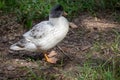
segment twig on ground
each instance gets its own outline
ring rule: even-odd
[[[60,46],[57,46],[58,49],[66,56],[71,60],[73,59],[65,53],[65,50],[64,52]]]
[[[72,28],[78,28],[78,27],[75,23],[71,22],[69,22],[69,26]]]

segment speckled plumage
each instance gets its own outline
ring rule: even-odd
[[[52,17],[50,16],[49,15],[49,20],[47,21],[43,21],[34,26],[33,27],[33,28],[24,34],[23,35],[24,38],[19,41],[16,43],[12,45],[11,45],[10,49],[15,50],[20,50],[35,51],[39,49],[42,50],[47,50],[54,47],[55,46],[61,41],[63,40],[67,33],[69,29],[69,24],[66,18],[62,16],[62,11],[59,17],[58,15],[57,17],[51,14],[49,14],[53,16]],[[53,8],[52,11],[54,11]],[[53,13],[55,12],[50,12]]]

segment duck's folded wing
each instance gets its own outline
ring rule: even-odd
[[[49,30],[50,27],[51,26],[45,23],[41,23],[36,25],[32,28],[32,29],[24,34],[23,37],[26,38],[26,39],[34,42],[34,40],[39,40],[47,35],[50,29]]]

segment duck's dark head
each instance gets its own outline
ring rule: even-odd
[[[63,12],[63,7],[62,6],[58,4],[59,5],[56,5],[51,9],[49,17],[52,18],[57,18],[61,16],[62,16]]]

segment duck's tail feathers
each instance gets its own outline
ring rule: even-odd
[[[12,50],[24,50],[24,46],[23,48],[22,46],[17,44],[16,42],[15,44],[11,45],[10,48]]]
[[[11,48],[9,49],[14,50],[24,50],[25,48],[26,40],[24,39],[22,39],[9,47]]]
[[[37,50],[37,46],[35,44],[24,38],[25,39],[22,39],[9,47],[11,48],[9,49],[18,51],[21,50],[32,51],[36,51]]]

